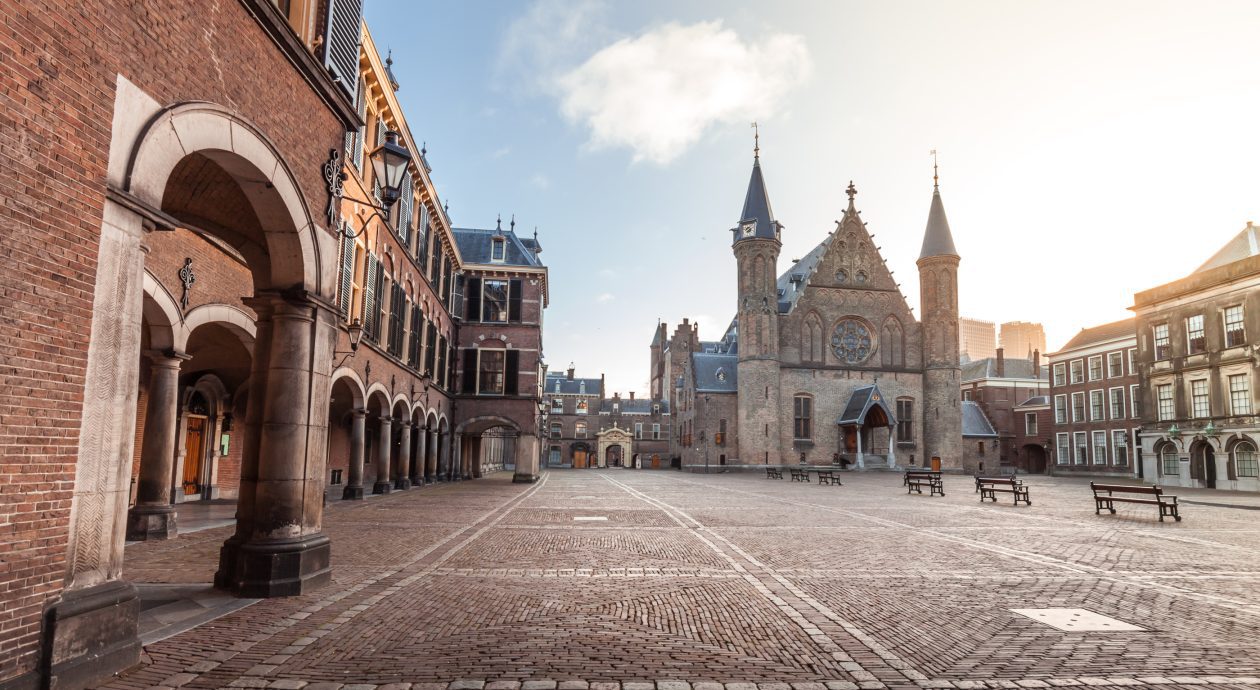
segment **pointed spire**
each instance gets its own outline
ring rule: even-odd
[[[958,256],[940,195],[937,168],[934,159],[934,190],[932,198],[920,256],[920,260],[935,256]]]
[[[501,233],[501,214],[497,214],[496,217],[496,231]]]
[[[754,155],[755,161],[759,161],[759,125],[755,120],[751,125],[754,130]]]
[[[735,230],[736,240],[748,238],[779,239],[781,226],[774,218],[759,159],[759,151],[755,149],[754,163],[739,224]],[[752,228],[748,233],[744,232],[748,228]]]
[[[515,217],[514,212],[511,216],[510,227],[511,231],[514,232],[515,226]]]

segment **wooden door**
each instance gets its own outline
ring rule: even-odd
[[[660,469],[660,460],[659,455],[653,455],[651,459],[651,469]]]
[[[196,495],[200,489],[199,483],[204,452],[204,434],[206,418],[189,416],[187,420],[187,426],[183,478],[183,489],[184,495]]]
[[[587,452],[582,450],[574,451],[574,462],[573,464],[574,468],[587,468]]]

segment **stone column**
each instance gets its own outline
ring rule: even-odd
[[[423,426],[417,424],[412,426],[412,432],[415,437],[413,441],[414,457],[411,464],[410,480],[413,487],[423,487],[425,483],[425,462],[426,450],[424,430]]]
[[[426,447],[425,468],[425,474],[426,482],[430,483],[438,481],[440,477],[438,462],[438,447],[436,430],[426,428],[424,434]]]
[[[538,437],[533,434],[519,434],[514,443],[514,452],[515,468],[513,478],[513,483],[533,483],[539,480],[539,446]]]
[[[411,470],[411,428],[410,419],[401,421],[400,447],[398,459],[399,463],[396,472],[397,477],[393,488],[400,490],[406,490],[411,488],[410,474]]]
[[[352,413],[352,421],[349,466],[347,484],[343,490],[342,500],[362,500],[364,496],[363,478],[364,470],[364,457],[365,425],[366,409],[355,409]]]
[[[172,498],[172,487],[178,428],[178,380],[181,363],[191,357],[180,353],[169,351],[145,353],[152,365],[146,410],[146,419],[137,487],[137,503],[128,513],[127,526],[127,539],[132,541],[168,539],[177,536],[177,521]]]
[[[857,459],[857,465],[859,469],[864,468],[864,458],[862,446],[862,435],[863,427],[858,425],[855,432],[856,436]]]
[[[449,481],[456,481],[459,477],[458,469],[456,466],[459,455],[459,441],[458,437],[451,434],[444,435],[439,431],[438,444],[440,459],[445,473]]]
[[[896,446],[895,433],[896,429],[891,424],[888,428],[888,456],[887,461],[890,469],[895,469],[896,467],[895,444]]]
[[[390,454],[392,446],[392,418],[387,414],[382,414],[378,433],[377,454],[378,473],[373,488],[373,494],[387,494],[391,492],[393,486],[390,477],[391,466],[390,459]]]

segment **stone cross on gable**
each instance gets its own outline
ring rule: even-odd
[[[846,190],[849,200],[852,202],[856,196],[857,190],[852,180]]]

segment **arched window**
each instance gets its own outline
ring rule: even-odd
[[[1180,474],[1180,469],[1177,451],[1175,446],[1170,443],[1166,443],[1162,448],[1160,452],[1161,472],[1164,475],[1171,475],[1176,476]]]
[[[810,313],[806,318],[802,328],[802,341],[801,345],[802,361],[809,362],[824,362],[824,354],[822,337],[823,333],[821,320],[816,313]]]
[[[553,439],[558,439],[562,437],[562,433],[563,431],[561,422],[552,422],[550,426],[550,437]]]
[[[1237,477],[1260,477],[1260,462],[1258,462],[1255,445],[1249,441],[1242,441],[1234,445],[1232,452],[1232,459]]]
[[[886,366],[905,366],[903,334],[900,322],[895,317],[891,317],[884,323],[881,333],[879,346],[881,350],[881,365]]]

